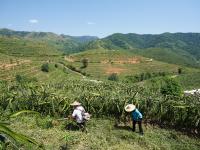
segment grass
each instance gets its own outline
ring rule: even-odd
[[[67,144],[69,149],[76,150],[76,149],[83,150],[87,150],[96,149],[103,150],[107,149],[112,150],[117,150],[126,149],[130,150],[134,149],[143,150],[149,149],[150,150],[156,149],[165,150],[190,150],[190,149],[194,150],[198,150],[200,147],[200,139],[196,138],[190,137],[179,132],[172,130],[162,129],[155,126],[146,125],[144,128],[145,134],[142,138],[137,132],[135,133],[125,128],[118,128],[114,127],[114,120],[112,119],[93,118],[87,123],[88,132],[87,134],[79,131],[72,131],[63,129],[63,123],[59,122],[56,126],[47,129],[39,127],[37,125],[32,117],[24,117],[19,119],[13,120],[11,127],[19,132],[24,133],[27,135],[32,137],[38,141],[43,143],[48,150],[59,149],[60,146],[65,146],[67,142]],[[24,148],[35,149],[29,145]]]

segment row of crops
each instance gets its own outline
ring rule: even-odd
[[[162,95],[159,88],[146,88],[144,87],[108,81],[100,83],[96,83],[88,80],[88,81],[73,79],[67,79],[58,83],[48,84],[41,84],[37,82],[16,82],[14,83],[0,82],[0,103],[1,119],[3,118],[3,114],[7,114],[19,111],[20,110],[31,110],[39,112],[44,116],[50,115],[50,116],[58,118],[70,115],[71,111],[70,103],[76,100],[81,102],[85,106],[86,110],[94,116],[99,117],[107,116],[108,117],[115,117],[117,121],[123,121],[127,114],[124,111],[124,106],[128,103],[134,103],[143,112],[145,121],[152,122],[181,129],[184,129],[196,134],[200,134],[200,99],[198,95],[188,96],[184,96]]]

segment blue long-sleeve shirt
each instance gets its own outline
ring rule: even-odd
[[[139,111],[138,109],[135,109],[131,114],[132,119],[136,121],[140,120],[140,118],[141,120],[143,116],[142,115]]]

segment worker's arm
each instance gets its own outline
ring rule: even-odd
[[[71,116],[70,117],[70,118],[75,119],[77,114],[76,111],[77,110],[74,110]]]
[[[142,115],[138,110],[137,114],[138,112],[138,119],[142,119],[143,116]]]

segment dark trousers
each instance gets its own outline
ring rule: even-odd
[[[77,123],[77,124],[79,128],[82,132],[86,131],[87,133],[86,127],[86,123],[84,122],[80,123]]]
[[[135,132],[136,124],[137,122],[139,126],[139,131],[142,135],[143,134],[142,123],[142,119],[135,121],[134,119],[132,123],[133,123],[133,130],[132,128],[133,132]]]

